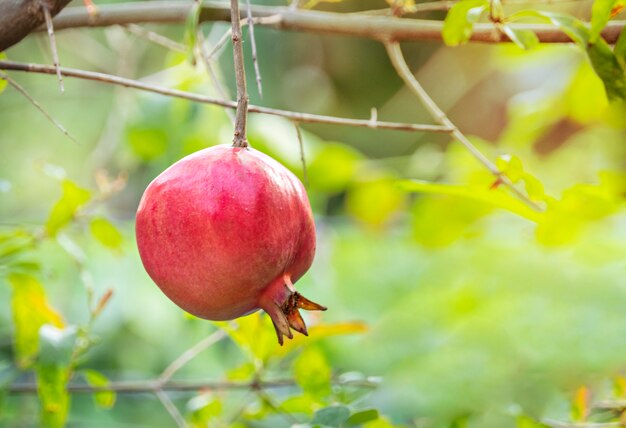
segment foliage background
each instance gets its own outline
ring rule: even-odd
[[[193,426],[284,426],[321,423],[319,409],[346,404],[352,413],[377,408],[368,426],[471,427],[541,426],[551,420],[606,421],[611,415],[589,415],[592,401],[626,398],[622,376],[626,361],[626,282],[625,148],[626,112],[623,102],[608,103],[602,84],[581,52],[570,45],[541,46],[526,52],[513,45],[468,45],[451,48],[430,41],[402,46],[421,83],[461,129],[491,158],[550,208],[540,220],[530,222],[501,200],[502,189],[487,191],[495,179],[448,136],[303,124],[309,192],[320,233],[314,268],[297,284],[308,296],[329,306],[329,312],[307,318],[313,334],[281,350],[274,344],[268,320],[256,314],[238,322],[239,332],[209,348],[175,375],[177,379],[243,380],[296,378],[298,386],[267,391],[265,397],[252,391],[176,392],[169,394]],[[158,291],[142,268],[134,241],[133,216],[143,189],[163,169],[189,152],[232,140],[232,127],[223,109],[67,78],[63,96],[50,76],[12,75],[79,140],[77,145],[62,134],[16,92],[7,88],[0,97],[0,256],[0,275],[23,269],[40,280],[49,303],[68,325],[89,325],[88,286],[97,299],[111,288],[114,295],[83,338],[98,337],[83,357],[75,361],[78,384],[80,370],[90,369],[116,380],[154,379],[180,354],[221,326],[187,317]],[[359,39],[278,32],[257,27],[256,32],[264,93],[262,100],[252,87],[252,63],[246,64],[252,103],[299,111],[354,117],[368,117],[373,106],[382,120],[426,122],[429,117],[396,76],[380,44]],[[57,39],[63,65],[112,73],[215,96],[215,89],[201,66],[193,67],[185,54],[169,52],[117,27],[59,32]],[[104,396],[96,404],[90,395],[73,394],[68,426],[129,427],[174,426],[164,408],[152,394]],[[252,115],[249,129],[251,146],[273,156],[303,177],[295,126],[280,118]],[[0,288],[0,385],[34,381],[32,370],[20,370],[15,319],[11,317],[17,285],[3,279]],[[10,427],[38,426],[40,403],[34,394],[4,394],[0,411],[0,425]],[[51,63],[45,39],[35,35],[7,52],[12,60]],[[231,95],[234,91],[232,56],[227,47],[218,59],[220,74]],[[591,1],[576,1],[549,6],[553,9],[589,17]],[[384,7],[384,2],[371,1],[319,5],[336,11]],[[215,43],[228,26],[220,23],[202,25],[209,43]],[[381,383],[374,389],[330,385],[347,378]],[[103,186],[102,171],[125,182],[123,189],[109,193]],[[184,28],[153,26],[154,30],[182,41]],[[69,216],[67,225],[53,213],[60,200]],[[44,344],[36,365],[40,371],[46,361]],[[38,237],[35,244],[18,236],[19,232]],[[87,197],[65,180],[90,191]],[[98,230],[92,219],[108,219]],[[424,180],[417,186],[398,179]],[[460,187],[437,187],[436,182]]]

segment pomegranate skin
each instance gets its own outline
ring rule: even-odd
[[[136,238],[141,259],[147,272],[168,298],[189,313],[208,320],[230,320],[262,308],[272,316],[281,345],[283,334],[292,338],[289,327],[306,334],[306,328],[296,308],[324,310],[323,306],[307,307],[307,303],[315,304],[303,298],[295,291],[292,284],[307,271],[313,260],[315,249],[315,227],[309,202],[304,187],[297,177],[275,160],[253,149],[224,146],[206,148],[182,159],[160,174],[147,188],[140,202],[136,219]],[[306,303],[295,305],[295,297],[302,298]]]

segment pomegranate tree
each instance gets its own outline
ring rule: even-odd
[[[180,160],[155,178],[145,191],[138,208],[136,220],[136,237],[140,255],[146,271],[168,298],[189,313],[208,320],[230,320],[263,309],[271,316],[281,346],[284,337],[293,338],[291,328],[307,336],[307,329],[298,309],[321,310],[327,309],[305,298],[296,291],[293,284],[307,271],[313,260],[315,249],[315,227],[309,202],[304,187],[297,177],[275,160],[253,149],[233,147],[224,145],[204,149]]]

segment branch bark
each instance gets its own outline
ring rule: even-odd
[[[398,41],[441,40],[441,32],[443,23],[439,21],[339,13],[304,10],[294,10],[288,7],[254,6],[251,8],[254,18],[274,18],[272,19],[259,19],[256,24],[279,29],[301,31],[322,34],[334,34],[356,36],[385,42]],[[67,8],[54,21],[55,29],[86,27],[101,27],[119,24],[142,23],[184,23],[192,5],[188,2],[158,1],[100,5],[98,16],[91,18],[84,8]],[[527,29],[535,32],[542,43],[568,43],[572,40],[556,26],[539,24],[510,24],[513,29]],[[228,4],[211,1],[204,1],[199,21],[230,21],[230,8]],[[492,23],[482,23],[476,25],[470,40],[478,42],[493,43],[510,41]],[[611,21],[601,33],[608,43],[615,43],[626,21]]]
[[[60,12],[71,0],[2,0],[0,3],[0,52],[5,50],[19,42],[30,33],[41,26],[44,22],[44,15],[41,10],[43,4],[49,12],[53,16]]]

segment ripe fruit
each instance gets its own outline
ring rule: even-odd
[[[315,226],[306,192],[299,179],[275,160],[253,149],[224,146],[215,146],[185,157],[160,174],[147,188],[140,202],[136,219],[136,234],[139,251],[144,267],[153,280],[174,303],[193,315],[210,320],[230,320],[263,309],[270,315],[275,327],[279,343],[283,344],[283,335],[292,338],[291,328],[305,335],[308,331],[298,309],[323,310],[327,308],[310,301],[295,291],[293,285],[310,267],[315,253]]]

